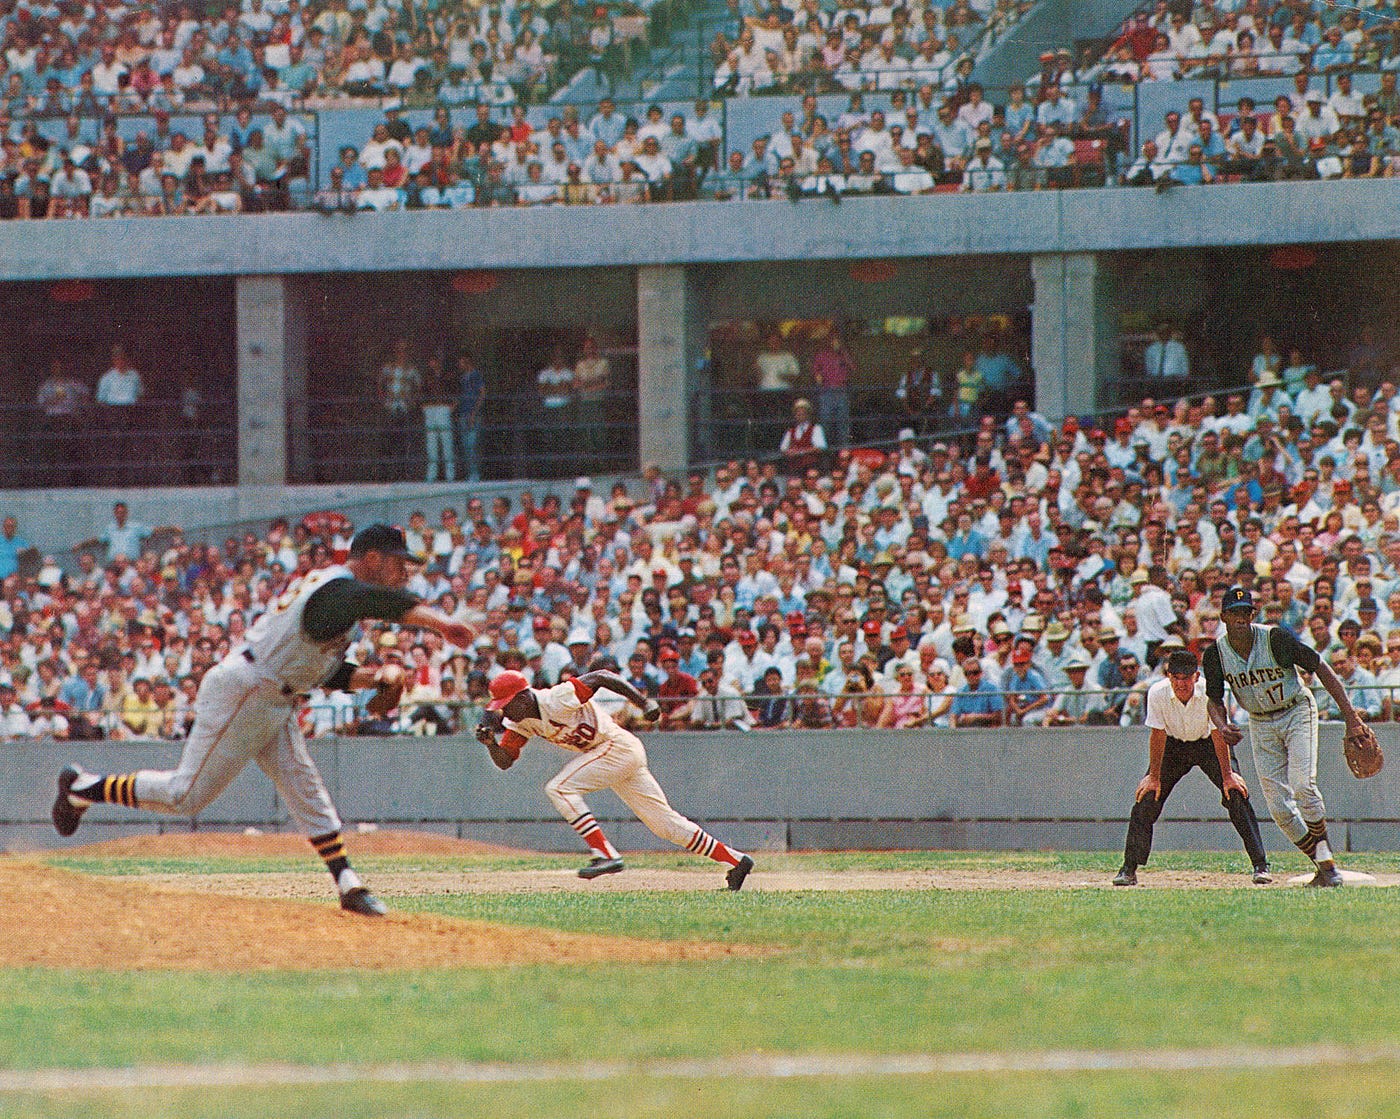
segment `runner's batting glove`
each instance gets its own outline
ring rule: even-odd
[[[497,736],[503,727],[503,717],[499,711],[486,711],[482,716],[475,729],[475,736],[481,744],[490,747],[496,745]]]

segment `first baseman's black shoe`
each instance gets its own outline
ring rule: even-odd
[[[340,896],[340,905],[343,910],[364,916],[380,917],[387,914],[387,909],[366,887],[359,886],[351,889]]]
[[[78,828],[86,806],[79,807],[72,804],[69,798],[73,784],[82,775],[82,771],[75,765],[69,764],[63,767],[57,778],[57,794],[51,811],[52,821],[58,834],[63,837],[72,836]]]
[[[1111,881],[1114,886],[1125,887],[1134,886],[1138,885],[1135,869],[1129,866],[1124,865]]]
[[[1267,863],[1263,863],[1254,867],[1252,874],[1252,883],[1258,885],[1267,885],[1273,883],[1273,876]]]
[[[590,880],[605,875],[619,873],[624,869],[624,862],[620,857],[608,858],[599,856],[592,859],[588,865],[579,869],[577,873],[580,878]]]
[[[743,855],[737,864],[730,868],[726,874],[726,881],[728,890],[737,892],[742,889],[743,884],[755,865],[752,856]]]
[[[1310,887],[1344,887],[1344,881],[1335,864],[1328,862],[1318,865],[1315,876],[1306,885]]]

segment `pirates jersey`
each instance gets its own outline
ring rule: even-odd
[[[307,603],[314,593],[333,580],[354,578],[344,566],[332,566],[311,572],[291,583],[268,610],[257,619],[247,632],[245,642],[251,660],[261,673],[279,682],[291,693],[306,693],[321,684],[339,667],[350,644],[353,625],[343,633],[321,642],[313,641],[304,630],[303,616]]]
[[[1204,651],[1203,662],[1208,694],[1211,699],[1223,701],[1224,685],[1227,681],[1236,700],[1251,715],[1266,715],[1287,706],[1304,690],[1298,670],[1315,671],[1319,662],[1318,653],[1303,644],[1286,628],[1256,624],[1250,625],[1253,639],[1248,658],[1240,658],[1224,633]]]

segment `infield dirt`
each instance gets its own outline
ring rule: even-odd
[[[331,883],[301,836],[196,834],[127,838],[76,850],[96,856],[262,856],[295,853],[309,858],[308,873],[284,876],[299,880],[303,888],[254,897],[248,890],[227,889],[222,875],[91,876],[57,868],[30,857],[0,858],[0,967],[85,967],[112,970],[228,971],[490,967],[544,963],[653,962],[708,959],[751,953],[746,947],[711,943],[655,942],[393,912],[380,920],[350,915],[333,906]],[[478,854],[498,849],[430,835],[382,833],[354,837],[355,851],[362,854]]]
[[[657,942],[392,912],[392,898],[482,892],[500,893],[723,890],[722,868],[700,859],[682,867],[630,866],[622,873],[587,883],[558,865],[521,869],[376,869],[365,874],[372,888],[390,900],[391,914],[377,921],[343,913],[333,903],[331,884],[302,836],[292,834],[170,833],[119,839],[68,850],[67,854],[103,858],[306,858],[305,870],[254,872],[149,872],[121,877],[85,875],[51,866],[32,856],[0,858],[0,967],[96,967],[113,970],[197,970],[220,971],[488,967],[543,963],[657,962],[755,954],[749,946],[708,943]],[[1052,890],[1109,887],[1110,855],[1100,876],[1087,871],[954,868],[831,870],[786,864],[765,868],[762,856],[746,892],[893,890]],[[429,833],[382,831],[347,836],[354,856],[472,856],[525,853]],[[1259,890],[1243,874],[1146,868],[1139,879],[1150,888]],[[1400,886],[1400,875],[1380,874],[1376,885]]]

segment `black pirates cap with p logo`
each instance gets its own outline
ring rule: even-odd
[[[397,527],[379,523],[368,526],[358,532],[352,540],[349,550],[350,557],[362,556],[370,551],[376,551],[388,556],[398,556],[409,560],[421,562],[420,558],[409,550],[403,531]]]
[[[1255,607],[1251,592],[1243,587],[1236,586],[1231,588],[1225,593],[1221,607],[1222,613],[1233,610],[1244,610],[1253,611]]]

